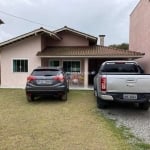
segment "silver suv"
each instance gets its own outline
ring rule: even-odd
[[[67,78],[65,74],[62,69],[58,68],[46,67],[40,67],[38,68],[33,70],[33,71],[29,77],[27,77],[27,81],[25,91],[26,89],[26,93],[27,99],[29,102],[34,100],[36,96],[49,95],[53,96],[57,96],[62,100],[66,101],[67,99],[67,93],[69,89]]]

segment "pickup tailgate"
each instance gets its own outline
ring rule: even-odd
[[[120,75],[106,75],[107,81],[107,92],[118,93],[150,93],[150,75],[122,75],[118,74]]]

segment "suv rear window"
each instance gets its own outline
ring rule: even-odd
[[[113,72],[128,73],[138,73],[139,72],[138,67],[134,64],[130,63],[132,64],[127,63],[129,64],[121,63],[123,64],[119,63],[121,64],[117,63],[119,64],[115,63],[117,64],[108,63],[104,65],[102,69],[102,72]]]
[[[54,69],[37,69],[33,71],[32,74],[34,76],[55,76],[61,71]]]

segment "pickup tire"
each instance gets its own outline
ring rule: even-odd
[[[97,91],[98,90],[94,89],[94,96],[97,97],[98,96]]]
[[[143,110],[148,110],[149,108],[149,102],[145,102],[143,103],[139,103],[139,108]]]
[[[103,109],[107,108],[108,104],[107,102],[98,97],[97,98],[97,106],[98,108]]]

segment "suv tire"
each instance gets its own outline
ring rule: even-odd
[[[61,96],[61,100],[63,101],[67,101],[67,91],[64,91],[66,92],[62,95]]]
[[[34,96],[32,95],[27,95],[27,101],[30,102],[34,101]]]

